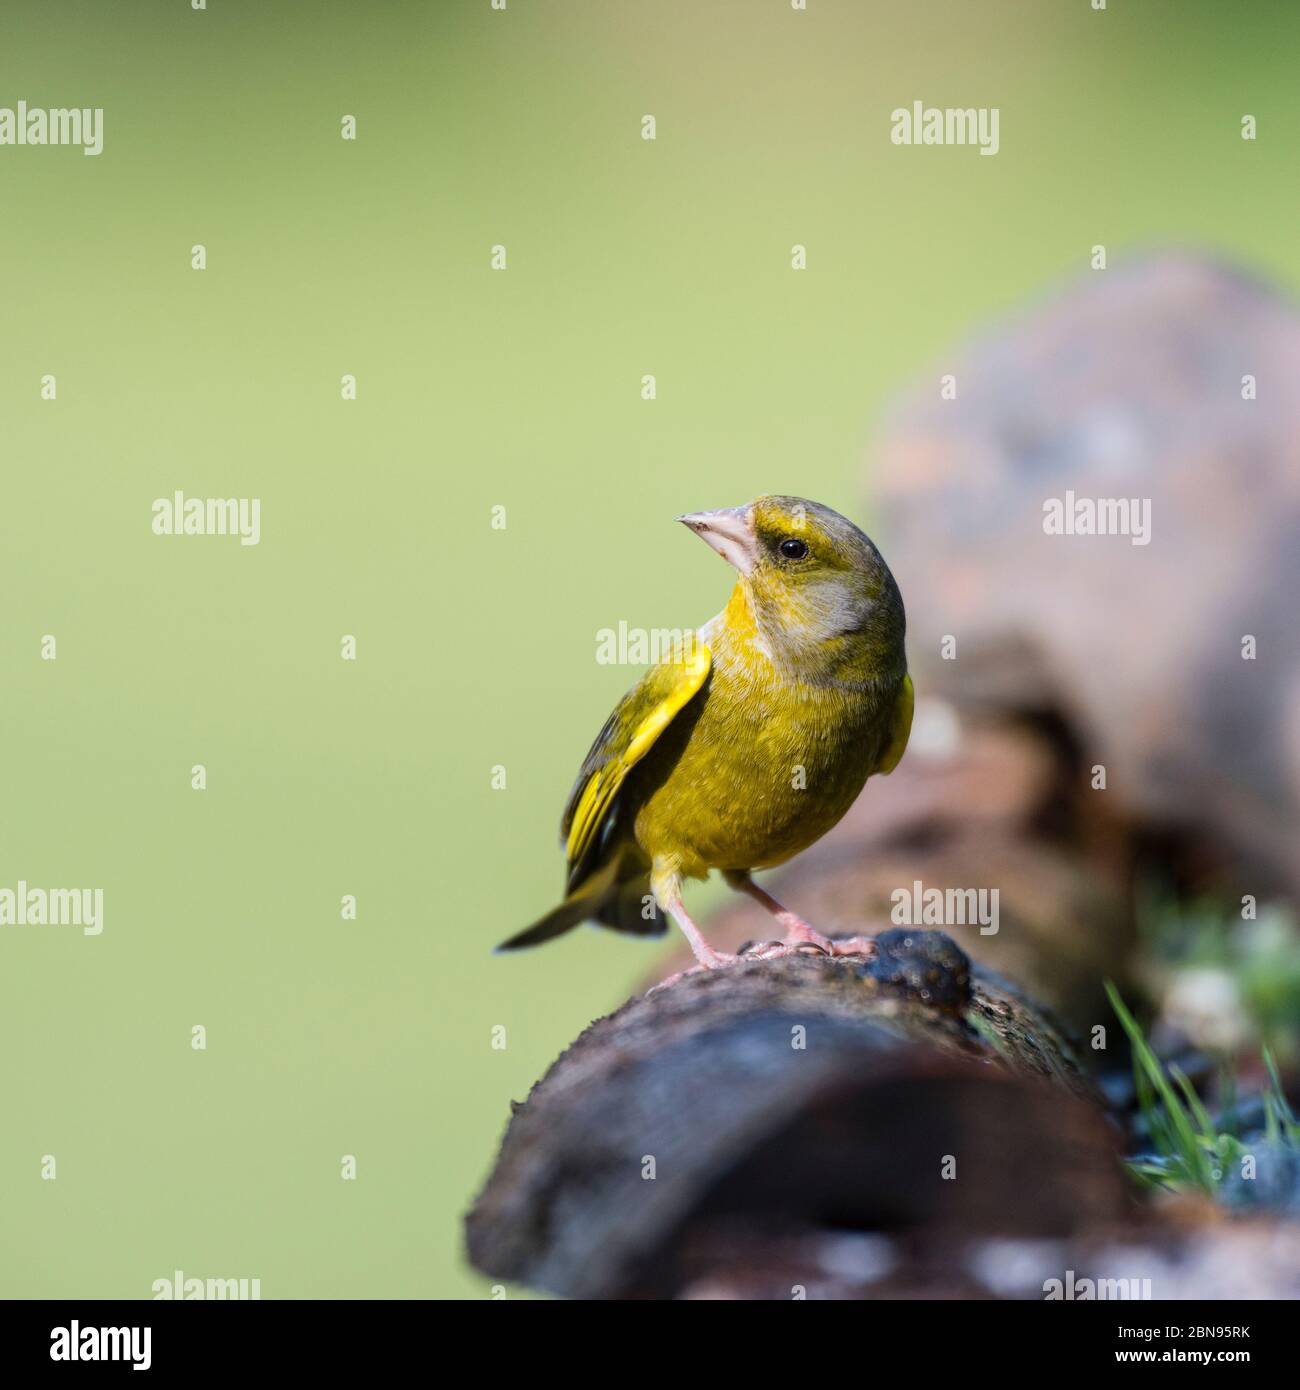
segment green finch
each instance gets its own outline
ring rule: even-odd
[[[682,929],[701,967],[714,968],[738,959],[712,949],[682,904],[682,881],[720,870],[730,885],[758,900],[785,929],[785,940],[757,954],[767,957],[813,948],[834,954],[869,949],[867,941],[831,942],[753,883],[750,872],[781,864],[817,840],[841,819],[873,773],[889,774],[904,753],[913,717],[913,687],[906,668],[904,606],[893,576],[872,541],[846,518],[817,503],[790,496],[765,496],[746,506],[678,517],[737,570],[738,580],[725,608],[639,681],[615,708],[586,756],[565,810],[561,830],[568,856],[564,902],[498,949],[510,950],[541,943],[586,920],[638,935],[662,933],[665,913]]]

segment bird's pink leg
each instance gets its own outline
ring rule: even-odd
[[[658,905],[671,916],[686,938],[698,963],[694,968],[674,974],[654,987],[660,989],[698,971],[715,969],[735,963],[739,957],[715,950],[707,941],[684,907],[681,896],[681,878],[675,867],[665,863],[656,863],[651,875],[651,888]]]
[[[666,905],[666,909],[684,934],[697,960],[699,969],[715,969],[735,962],[739,957],[715,950],[705,939],[679,899]]]
[[[768,911],[785,930],[786,935],[782,945],[785,954],[792,952],[803,946],[815,946],[830,955],[868,955],[874,951],[874,943],[871,938],[860,936],[837,941],[822,935],[803,919],[788,909],[752,881],[748,874],[743,872],[728,872],[724,876],[729,886],[751,897]],[[771,951],[764,954],[776,954]]]
[[[696,966],[672,975],[653,987],[652,994],[688,976],[740,963],[774,959],[811,950],[834,956],[872,954],[875,943],[864,936],[837,942],[824,936],[757,886],[743,873],[726,873],[729,885],[752,897],[767,909],[786,930],[785,941],[769,943],[739,955],[719,952],[709,944],[683,905],[678,874],[657,867],[651,876],[651,887],[659,906],[671,916],[686,938],[698,962]]]

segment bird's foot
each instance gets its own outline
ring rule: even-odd
[[[710,949],[706,954],[701,954],[696,965],[675,973],[656,984],[646,993],[651,994],[675,984],[688,977],[711,972],[738,964],[779,958],[797,954],[827,955],[832,953],[814,942],[788,939],[784,941],[746,942],[735,955]]]
[[[771,960],[796,955],[824,956],[834,954],[830,947],[818,941],[803,937],[795,938],[788,937],[780,941],[747,941],[740,949],[737,959],[750,960]]]
[[[676,972],[655,985],[647,992],[647,996],[674,985],[686,978],[736,964],[745,957],[711,950],[707,956],[701,956],[697,964],[684,970]]]
[[[865,958],[873,956],[876,950],[875,938],[859,935],[850,938],[836,939],[831,940],[831,954],[835,956],[857,956]]]
[[[780,916],[788,932],[782,945],[793,949],[782,952],[789,955],[802,946],[810,946],[829,956],[871,956],[875,950],[875,943],[872,938],[861,935],[837,940],[823,935],[792,913],[785,912]]]
[[[676,984],[689,977],[742,963],[773,960],[798,955],[841,957],[845,956],[868,957],[875,952],[874,938],[860,936],[838,940],[823,936],[801,921],[799,927],[791,930],[783,941],[747,941],[735,955],[710,949],[707,956],[702,955],[696,965],[673,974],[653,986],[647,993],[647,997]]]
[[[770,944],[787,948],[778,952],[766,949],[761,953],[763,958],[794,953],[802,947],[814,947],[824,954],[832,956],[871,956],[875,951],[874,941],[870,937],[858,936],[837,941],[823,935],[795,913],[786,908],[764,890],[755,884],[747,871],[729,871],[725,876],[730,886],[752,898],[765,908],[786,932],[784,942]]]

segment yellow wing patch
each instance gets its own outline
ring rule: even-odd
[[[875,768],[875,772],[887,776],[897,765],[903,755],[909,739],[914,713],[914,688],[910,675],[906,675],[896,700],[892,716],[890,741]]]
[[[575,806],[566,846],[566,856],[571,865],[577,862],[588,848],[629,770],[642,759],[675,716],[702,687],[711,667],[711,654],[707,644],[697,640],[692,645],[690,655],[677,666],[675,683],[667,695],[657,703],[633,730],[625,748],[592,773]]]

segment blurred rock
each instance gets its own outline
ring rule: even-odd
[[[1162,255],[1096,273],[954,354],[895,413],[872,460],[869,483],[884,548],[907,601],[910,654],[919,693],[947,695],[962,707],[1058,716],[1081,749],[1081,772],[1105,764],[1110,818],[1195,840],[1199,864],[1257,895],[1300,886],[1300,627],[1294,613],[1300,582],[1300,394],[1300,317],[1275,291],[1236,272],[1188,255]],[[1150,499],[1150,544],[1134,545],[1128,536],[1045,535],[1044,502],[1077,497]],[[957,399],[939,399],[940,373],[956,376]],[[944,636],[957,638],[957,660],[939,659]],[[1246,634],[1257,639],[1257,660],[1241,659]],[[1241,398],[1246,375],[1256,379],[1258,400]]]
[[[691,1278],[676,1296],[694,1300],[966,1299],[1067,1301],[1212,1300],[1293,1300],[1300,1296],[1300,1222],[1243,1221],[1185,1232],[1153,1226],[1140,1233],[1069,1240],[995,1239],[973,1242],[921,1238],[891,1239],[875,1235],[807,1231],[778,1237],[749,1236],[695,1247]]]
[[[1240,989],[1234,976],[1226,969],[1203,967],[1175,972],[1162,1001],[1161,1024],[1198,1047],[1222,1054],[1231,1055],[1252,1040],[1249,1020],[1244,1010]]]
[[[1255,1174],[1251,1179],[1244,1176],[1239,1165],[1230,1165],[1225,1173],[1222,1185],[1223,1200],[1229,1206],[1241,1209],[1266,1209],[1289,1213],[1292,1217],[1300,1216],[1300,1150],[1294,1143],[1275,1140],[1259,1135],[1246,1146],[1255,1162]]]

